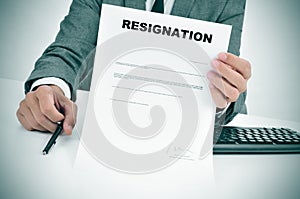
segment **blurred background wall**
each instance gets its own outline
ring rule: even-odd
[[[54,41],[56,35],[59,29],[59,25],[61,21],[68,12],[71,0],[9,0],[7,1],[0,1],[0,46],[0,77],[2,77],[19,80],[25,80],[28,76],[35,62],[50,43]]]
[[[248,0],[246,8],[246,14],[244,24],[244,30],[242,39],[241,56],[250,60],[253,67],[253,75],[249,83],[249,93],[247,103],[250,114],[300,122],[300,66],[299,62],[300,54],[300,11],[300,1],[296,0]]]
[[[248,0],[246,10],[241,50],[241,56],[251,61],[253,71],[253,75],[249,83],[247,104],[249,114],[287,120],[300,122],[300,106],[299,102],[300,94],[300,67],[299,63],[300,51],[300,21],[300,1],[296,0],[290,0],[286,1],[282,0]],[[67,13],[72,0],[10,0],[0,2],[0,78],[6,78],[24,81],[28,76],[30,72],[33,68],[33,64],[47,46],[54,40],[55,36],[59,29],[59,23]]]

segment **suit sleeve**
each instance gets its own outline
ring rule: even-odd
[[[71,88],[72,99],[75,100],[76,96],[76,90],[79,85],[80,78],[85,75],[80,74],[80,71],[84,73],[86,71],[82,68],[88,67],[93,61],[92,59],[88,59],[88,57],[92,57],[96,45],[100,15],[101,5],[102,4],[101,0],[73,0],[68,14],[60,24],[60,30],[55,40],[44,52],[40,58],[36,61],[34,69],[25,83],[25,93],[29,92],[32,84],[35,80],[46,77],[56,77],[65,81]]]
[[[241,37],[244,18],[246,0],[228,0],[225,5],[223,10],[218,18],[217,22],[220,23],[232,25],[232,29],[229,46],[228,51],[229,52],[238,56],[240,55],[240,51]],[[241,93],[237,101],[233,103],[231,103],[227,110],[222,122],[219,121],[219,123],[223,123],[227,124],[229,122],[239,113],[241,113],[246,114],[247,112],[245,101],[247,92],[246,91],[243,93]]]

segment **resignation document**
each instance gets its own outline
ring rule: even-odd
[[[154,197],[155,192],[148,193],[149,189],[159,191],[163,188],[173,190],[168,197],[181,193],[185,190],[195,191],[195,197],[204,193],[199,186],[208,187],[213,178],[212,161],[212,142],[215,112],[215,107],[209,91],[206,74],[211,69],[210,62],[219,52],[227,51],[231,30],[230,26],[208,22],[119,7],[103,4],[102,9],[92,81],[83,129],[81,135],[81,140],[75,164],[79,168],[92,172],[108,180],[102,186],[109,186],[110,182],[118,182],[115,186],[125,191],[130,187],[139,186],[140,191],[131,194],[132,198],[148,194],[149,198]],[[172,186],[167,181],[172,179]],[[144,191],[143,187],[151,188]]]

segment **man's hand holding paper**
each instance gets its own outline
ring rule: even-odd
[[[231,102],[235,102],[238,98],[240,94],[246,91],[247,87],[247,82],[251,76],[251,64],[246,60],[238,57],[230,53],[225,53],[223,52],[218,54],[218,57],[212,61],[212,66],[215,71],[210,71],[207,75],[210,82],[210,90],[215,103],[218,108],[224,108]]]

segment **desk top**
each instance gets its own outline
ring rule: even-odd
[[[74,163],[79,143],[79,137],[76,132],[71,136],[62,136],[58,139],[58,143],[48,156],[42,156],[42,150],[48,140],[50,135],[46,133],[34,132],[28,132],[20,126],[15,115],[19,103],[24,96],[23,91],[23,82],[5,79],[0,79],[0,82],[2,90],[0,123],[2,128],[0,135],[0,158],[1,162],[0,171],[1,180],[0,189],[0,198],[100,198],[122,198],[130,193],[134,192],[134,190],[128,190],[128,193],[122,192],[118,192],[118,187],[112,187],[119,182],[113,182],[95,175],[74,168]],[[215,155],[213,158],[213,163],[216,186],[215,190],[217,194],[215,198],[298,198],[300,193],[300,155]],[[265,118],[250,116],[239,116],[230,124],[244,126],[271,126],[288,127],[300,131],[300,124],[295,122],[283,121]],[[87,100],[88,92],[80,91],[78,94],[78,102],[79,108],[77,130],[80,131],[84,115],[84,109],[82,104]],[[199,198],[203,195],[198,195],[191,193],[184,193],[177,198],[185,198],[182,196],[188,196],[188,198]],[[156,198],[165,198],[169,195],[163,192],[158,194]],[[137,198],[142,196],[135,195]]]

